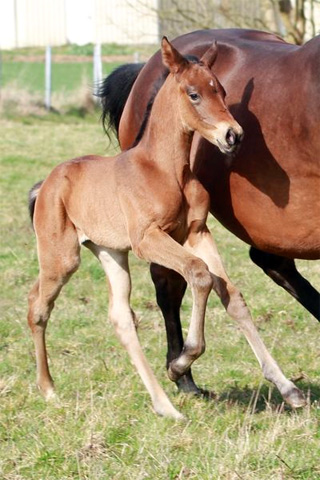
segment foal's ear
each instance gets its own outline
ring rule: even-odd
[[[183,68],[189,64],[188,60],[179,53],[172,45],[165,36],[162,38],[161,45],[162,61],[165,66],[169,69],[171,73],[177,73],[183,69]]]
[[[200,61],[203,63],[204,63],[210,70],[213,65],[216,59],[218,54],[218,50],[217,41],[214,41],[210,48],[205,52]]]

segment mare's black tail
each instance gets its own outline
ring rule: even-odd
[[[31,220],[32,224],[33,223],[33,219],[35,206],[37,196],[40,188],[43,182],[44,181],[39,181],[33,186],[29,192],[28,199],[29,212]]]
[[[117,68],[101,82],[96,95],[101,98],[102,110],[102,123],[107,135],[109,130],[113,130],[118,135],[118,130],[121,116],[126,102],[132,87],[139,73],[144,65],[143,63],[132,63],[123,65]]]

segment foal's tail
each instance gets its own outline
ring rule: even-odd
[[[114,131],[118,135],[118,131],[120,120],[124,107],[133,85],[139,73],[143,67],[145,63],[132,63],[123,65],[117,68],[101,82],[96,95],[101,99],[102,109],[102,122],[105,132],[109,135],[109,130]]]
[[[39,181],[33,186],[29,192],[28,199],[29,212],[31,220],[32,224],[33,223],[33,219],[35,206],[36,200],[41,186],[43,182],[44,181]]]

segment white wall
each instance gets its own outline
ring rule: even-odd
[[[82,45],[93,42],[94,31],[93,12],[93,0],[65,0],[66,26],[66,34],[68,43],[72,43]]]
[[[62,45],[68,43],[84,44],[89,43],[118,43],[122,44],[157,43],[159,34],[158,27],[158,21],[156,12],[157,0],[0,0],[0,48],[6,49],[31,46]]]
[[[112,43],[114,42],[122,44],[157,43],[159,40],[159,28],[157,10],[157,0],[120,0],[108,1],[94,0],[95,8],[96,41],[103,43]],[[112,8],[109,7],[111,2]]]
[[[3,49],[12,48],[16,43],[15,18],[15,0],[0,0],[0,48],[5,48]]]
[[[8,48],[34,46],[55,45],[66,44],[65,0],[0,0],[0,44],[1,48]]]
[[[30,46],[62,45],[68,43],[84,44],[89,43],[108,43],[131,44],[147,43],[156,44],[159,40],[159,25],[157,13],[158,0],[0,0],[0,48],[5,49]],[[320,3],[315,6],[317,13],[317,29],[320,30]]]

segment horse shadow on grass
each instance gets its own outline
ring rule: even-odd
[[[285,403],[279,391],[272,385],[264,384],[260,385],[256,390],[248,387],[240,387],[234,384],[231,385],[226,386],[225,390],[217,395],[211,392],[203,396],[208,401],[212,401],[215,403],[224,403],[227,408],[230,407],[237,406],[244,407],[253,414],[262,412],[267,410],[271,410],[280,413],[293,411],[293,409]],[[313,404],[320,401],[320,383],[302,381],[300,382],[296,382],[304,394],[309,405]]]

